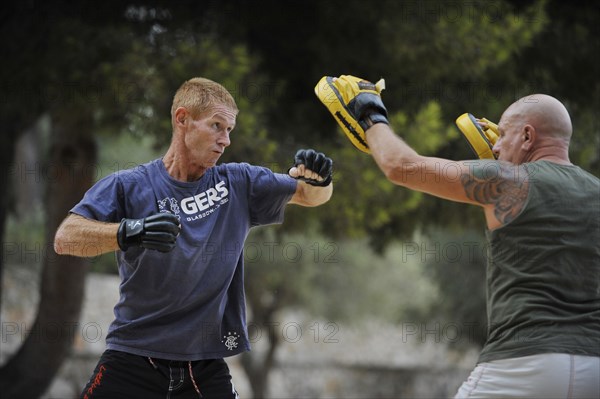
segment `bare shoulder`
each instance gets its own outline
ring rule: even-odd
[[[523,166],[500,161],[482,162],[470,169],[469,173],[462,173],[461,182],[466,195],[469,199],[486,207],[492,207],[495,218],[502,224],[510,223],[521,211],[525,205],[529,190],[529,179],[527,169]]]

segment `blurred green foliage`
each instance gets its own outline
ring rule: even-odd
[[[359,324],[364,315],[375,318],[397,321],[427,312],[436,297],[436,289],[427,276],[418,257],[405,255],[405,243],[394,243],[382,254],[375,253],[366,240],[333,240],[311,229],[301,234],[281,234],[280,228],[260,228],[254,230],[247,240],[245,251],[247,294],[252,304],[262,304],[261,308],[271,308],[275,311],[286,309],[297,309],[331,320],[342,321],[348,324]],[[260,310],[253,306],[255,312]]]

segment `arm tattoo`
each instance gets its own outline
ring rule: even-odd
[[[524,207],[528,193],[529,183],[525,169],[521,167],[498,163],[498,167],[490,174],[490,168],[475,170],[470,173],[464,173],[461,177],[461,182],[468,198],[481,204],[493,204],[495,217],[505,225],[516,218]]]

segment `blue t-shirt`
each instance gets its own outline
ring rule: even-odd
[[[132,246],[126,252],[116,251],[121,280],[119,301],[114,309],[115,319],[109,329],[106,340],[108,348],[144,356],[184,361],[227,357],[249,350],[245,313],[243,254],[244,242],[251,227],[282,222],[285,206],[295,191],[297,182],[287,175],[273,173],[268,169],[243,163],[222,164],[209,169],[197,182],[179,182],[168,174],[161,158],[135,168],[110,175],[97,182],[71,211],[84,217],[105,222],[120,222],[122,218],[143,218],[159,212],[170,212],[180,217],[181,231],[174,249],[169,254]]]

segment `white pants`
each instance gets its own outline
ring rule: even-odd
[[[583,356],[564,354],[542,354],[537,355],[498,360],[478,364],[467,379],[458,390],[455,398],[542,398],[546,399],[555,398],[600,398],[600,357]]]

